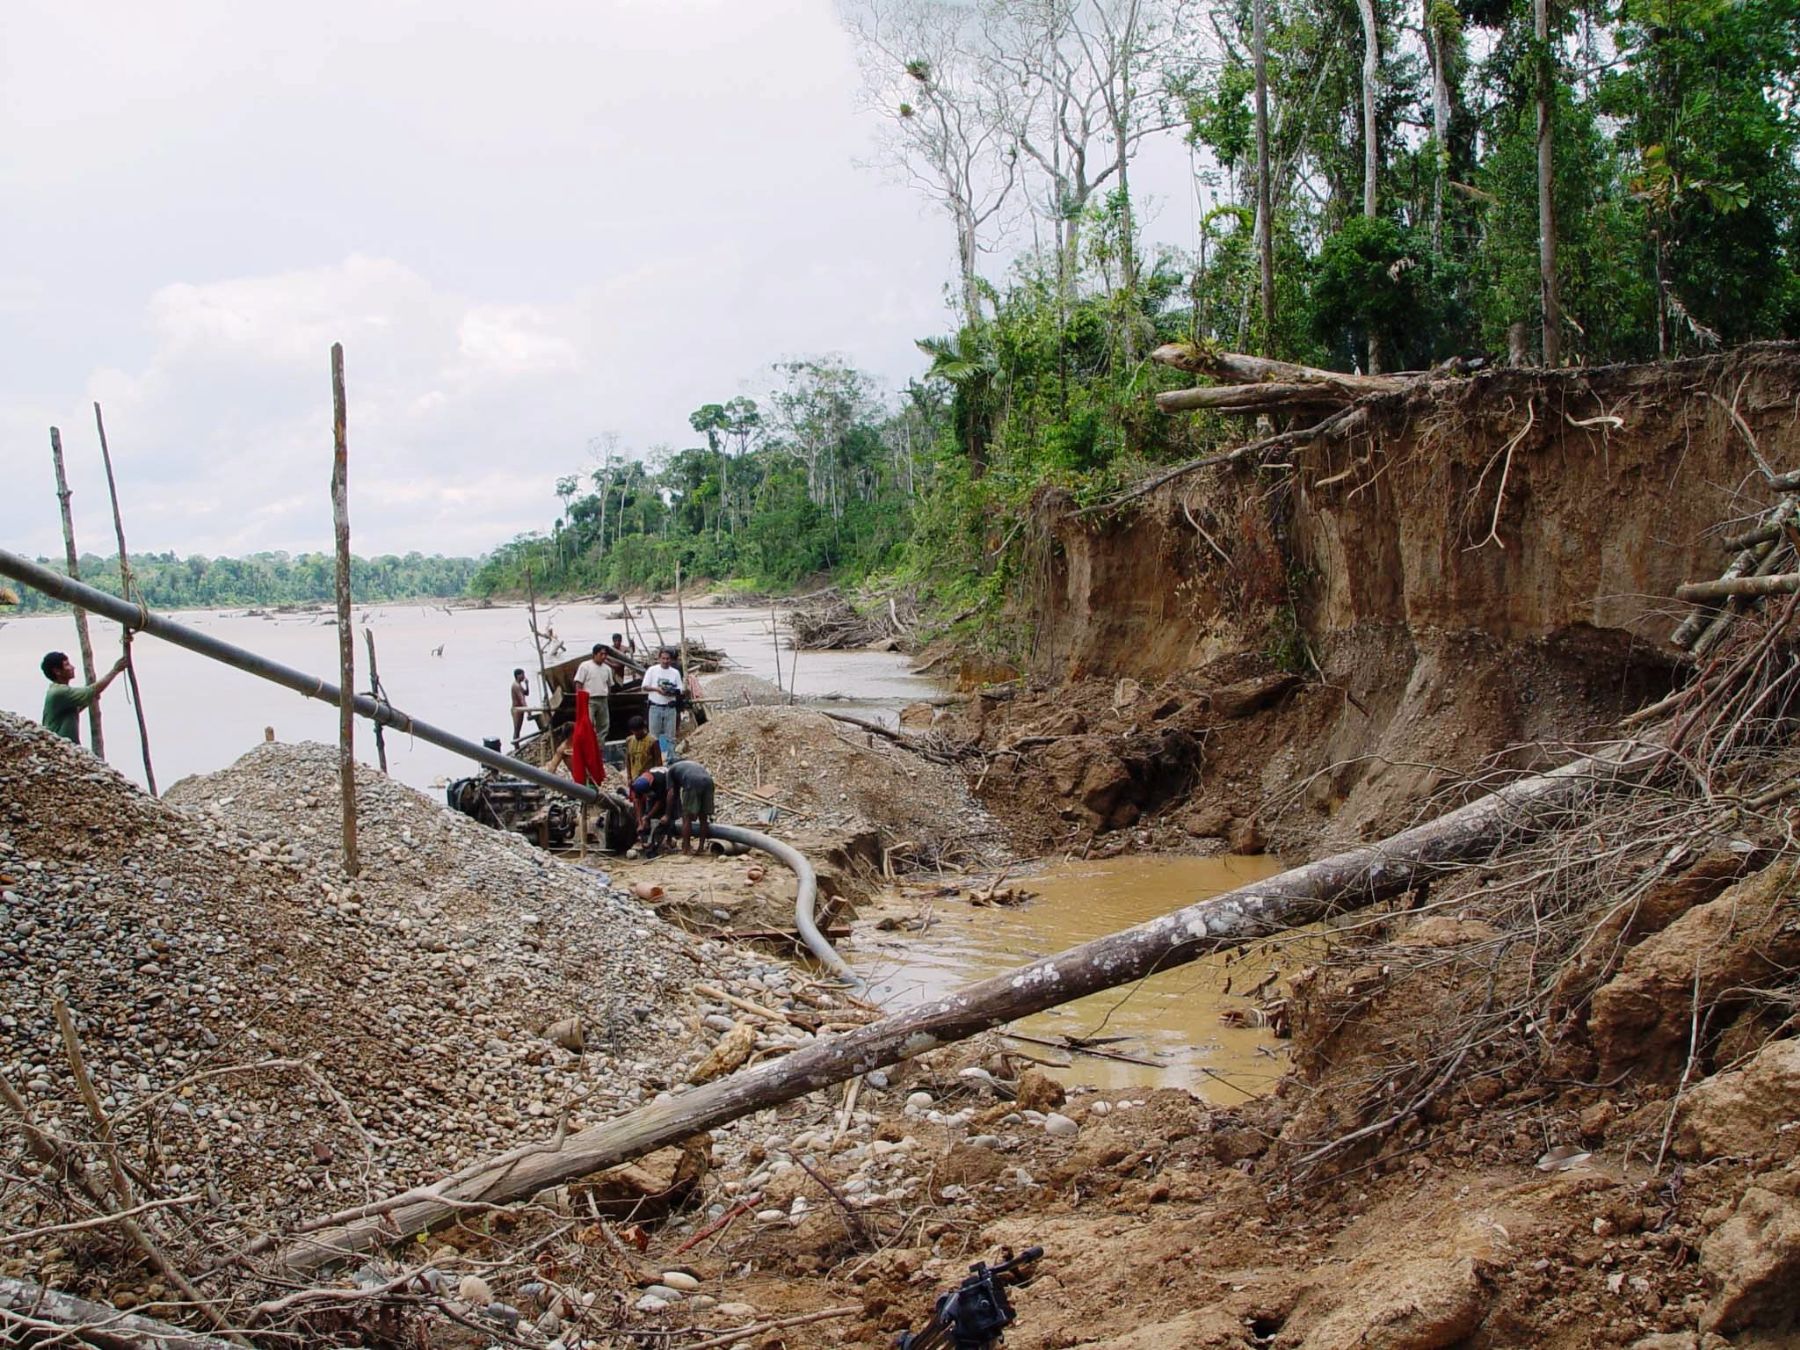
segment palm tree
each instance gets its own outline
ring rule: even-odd
[[[966,329],[952,337],[916,339],[918,348],[933,359],[925,377],[943,379],[953,389],[952,420],[967,450],[973,478],[982,476],[987,464],[987,450],[992,434],[999,370],[996,355]]]

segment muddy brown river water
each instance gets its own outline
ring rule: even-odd
[[[916,902],[931,922],[923,933],[872,934],[860,940],[851,959],[874,985],[876,1000],[890,1007],[907,1007],[943,995],[963,985],[1277,873],[1283,866],[1273,857],[1140,856],[1054,866],[1035,873],[1017,873],[1006,882],[1036,893],[1036,898],[1017,908],[973,907],[962,898]],[[1223,1025],[1221,1012],[1250,1005],[1225,991],[1252,987],[1276,962],[1291,970],[1304,960],[1303,950],[1290,946],[1270,955],[1203,960],[1021,1020],[1011,1030],[1046,1041],[1070,1037],[1122,1037],[1097,1047],[1149,1064],[1062,1052],[1026,1040],[1013,1043],[1023,1053],[1068,1064],[1056,1077],[1111,1088],[1182,1086],[1224,1106],[1267,1091],[1286,1065],[1278,1042],[1267,1031]]]

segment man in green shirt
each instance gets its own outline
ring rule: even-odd
[[[75,671],[67,653],[53,650],[42,659],[41,668],[51,684],[46,694],[42,722],[51,731],[79,744],[79,714],[97,700],[111,682],[126,668],[126,658],[122,655],[110,670],[89,686],[73,686]]]

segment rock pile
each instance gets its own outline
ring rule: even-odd
[[[984,810],[974,802],[960,773],[806,708],[748,707],[721,711],[688,740],[686,751],[709,768],[721,784],[746,790],[828,827],[879,832],[889,844],[910,843],[921,857],[987,842],[994,826]],[[737,802],[739,812],[755,803]]]
[[[767,999],[778,972],[766,962],[717,944],[693,944],[595,871],[562,864],[511,835],[488,830],[369,770],[358,773],[363,876],[350,882],[337,865],[336,751],[322,746],[263,745],[224,773],[183,782],[159,803],[80,748],[0,713],[0,890],[9,925],[0,947],[0,1068],[46,1124],[86,1128],[52,1011],[56,997],[70,1006],[102,1101],[127,1151],[156,1159],[148,1187],[204,1188],[240,1232],[277,1231],[297,1217],[349,1207],[549,1132],[564,1113],[573,1129],[678,1085],[716,1038],[688,986],[697,974],[725,989]],[[22,1228],[57,1219],[29,1187],[0,1200],[0,1222]],[[11,1251],[8,1271],[67,1288],[83,1284],[57,1246],[47,1270]],[[0,1152],[8,1171],[31,1170],[11,1132]]]

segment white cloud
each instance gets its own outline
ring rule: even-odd
[[[701,403],[763,388],[771,361],[834,351],[894,382],[922,368],[912,339],[948,328],[942,285],[953,263],[950,229],[914,196],[863,169],[872,130],[855,112],[855,65],[829,0],[437,0],[325,0],[301,8],[199,0],[97,0],[85,6],[12,6],[0,52],[0,314],[0,478],[0,538],[33,552],[61,552],[44,428],[64,428],[83,544],[104,551],[107,519],[89,401],[103,402],[134,548],[216,553],[329,545],[330,343],[347,348],[353,534],[359,550],[480,551],[553,518],[555,477],[584,466],[589,439],[610,429],[632,449],[691,440],[686,415]]]

